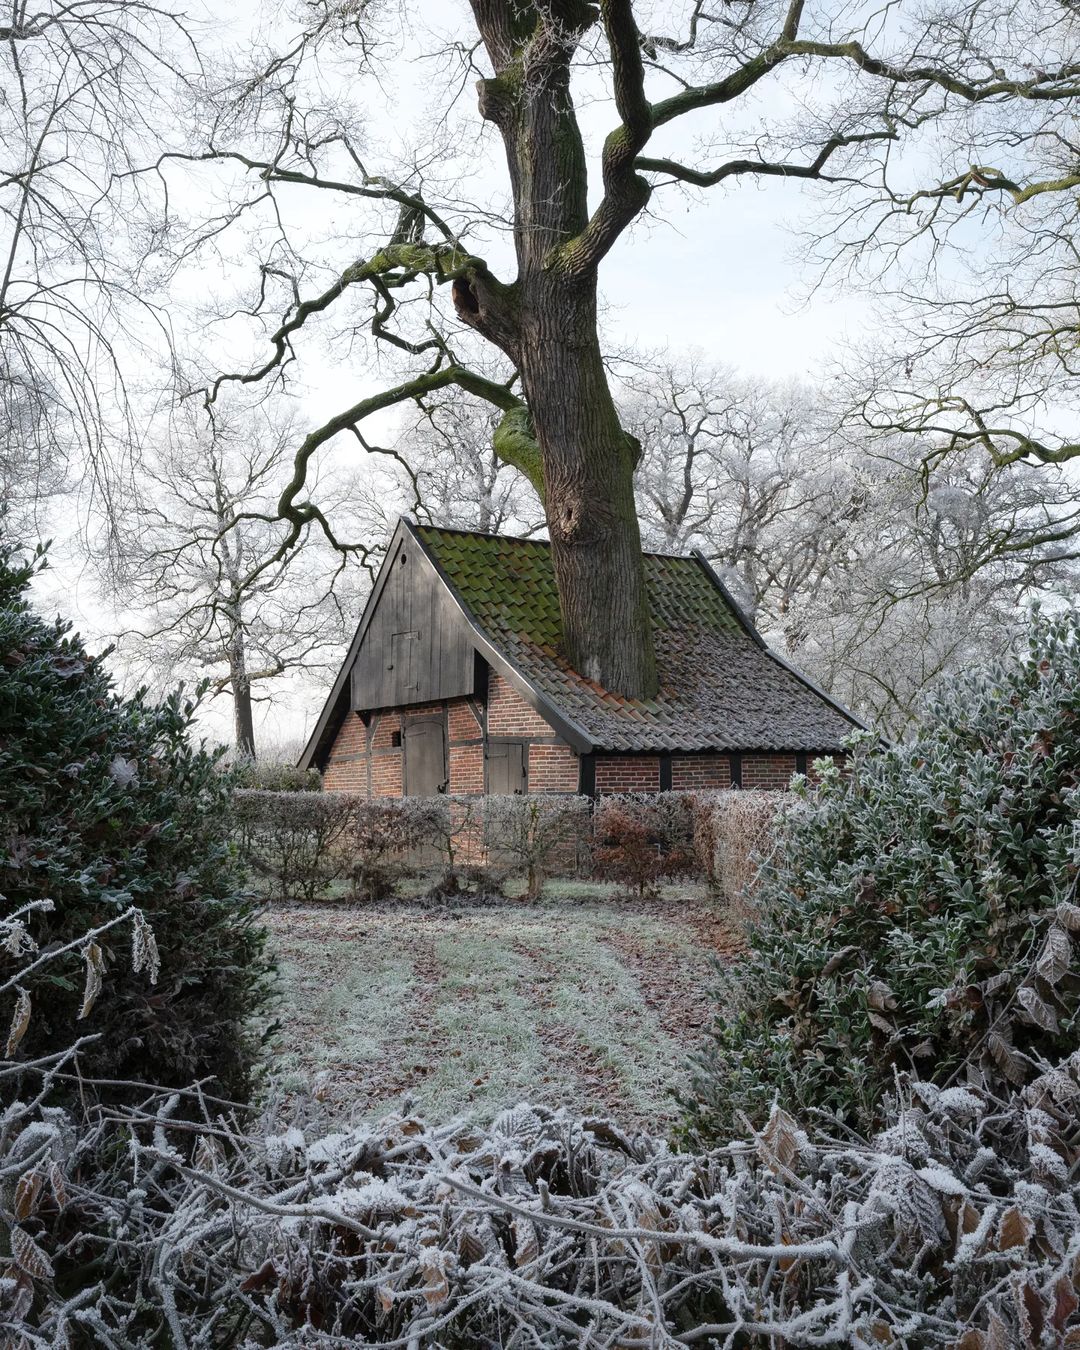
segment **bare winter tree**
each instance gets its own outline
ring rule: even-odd
[[[29,525],[37,507],[64,484],[67,460],[81,453],[88,457],[98,487],[105,486],[108,459],[100,452],[122,432],[126,394],[123,372],[124,347],[139,326],[154,321],[153,313],[127,284],[123,241],[138,218],[139,179],[120,177],[160,144],[147,118],[179,74],[170,54],[180,52],[188,63],[192,54],[181,19],[165,7],[139,0],[89,0],[76,4],[43,0],[39,4],[9,3],[0,19],[0,479],[5,501],[25,515],[14,523]]]
[[[1080,488],[1062,470],[1021,466],[1002,477],[982,447],[966,447],[941,461],[927,489],[921,447],[895,435],[889,445],[838,426],[835,393],[825,388],[753,381],[693,356],[682,360],[644,354],[623,371],[619,392],[625,423],[640,434],[647,448],[637,472],[642,535],[657,547],[701,547],[772,641],[882,729],[901,732],[910,721],[924,690],[943,675],[983,663],[1019,635],[1031,601],[1054,594],[1075,595],[1080,579]]]
[[[434,33],[422,7],[313,6],[314,21],[283,50],[217,91],[217,115],[189,161],[215,161],[251,175],[248,195],[230,176],[228,199],[200,237],[220,243],[229,222],[261,220],[259,284],[248,308],[271,338],[267,357],[222,378],[251,382],[279,375],[299,357],[301,338],[336,323],[338,349],[363,327],[413,364],[400,380],[345,407],[305,437],[279,508],[296,536],[320,513],[305,491],[306,466],[327,441],[391,406],[455,384],[499,410],[496,453],[525,473],[544,500],[561,600],[565,646],[571,660],[605,685],[628,694],[650,694],[656,686],[632,485],[640,447],[620,423],[605,369],[596,319],[600,265],[633,223],[677,193],[762,175],[860,185],[876,190],[892,142],[968,106],[976,129],[984,106],[1069,106],[1078,92],[1072,66],[1055,55],[1052,37],[1026,45],[1046,5],[1034,0],[991,20],[977,0],[956,3],[930,22],[921,11],[898,11],[882,26],[875,13],[795,0],[710,9],[698,0],[656,8],[629,0],[474,0],[467,12],[438,14],[457,36]],[[401,152],[409,133],[397,126],[394,145],[372,146],[320,80],[325,66],[344,63],[349,93],[361,108],[388,63],[412,58],[421,62],[435,102],[413,130],[413,152]],[[505,212],[469,206],[464,194],[490,202],[488,145],[458,118],[457,94],[474,82],[481,119],[497,133],[509,197]],[[301,187],[333,202],[336,249],[312,250],[312,229],[292,230],[287,217]],[[484,377],[460,358],[453,323],[485,338],[505,359],[506,379]],[[609,131],[595,156],[575,111],[575,97],[588,99],[593,123],[606,112]],[[172,246],[182,258],[200,241],[199,229]],[[684,123],[698,132],[698,149],[685,157]],[[439,307],[443,287],[452,292],[453,318]],[[512,257],[501,244],[501,223],[512,235]],[[600,191],[589,201],[590,166]],[[673,263],[671,285],[685,284]]]
[[[883,157],[876,179],[838,194],[816,233],[818,253],[839,279],[869,284],[888,309],[889,321],[871,362],[849,361],[851,402],[868,427],[887,438],[901,431],[921,438],[928,470],[953,452],[975,445],[995,464],[1061,464],[1080,456],[1080,380],[1076,336],[1080,323],[1077,238],[1080,155],[1075,102],[1080,85],[1078,14],[1067,4],[1036,3],[1002,7],[970,6],[964,30],[951,38],[957,47],[981,53],[985,76],[975,100],[967,87],[947,103],[934,127],[932,176],[920,155]],[[1021,98],[1011,97],[1015,80],[1021,80]]]
[[[120,634],[120,653],[137,668],[171,680],[181,675],[210,680],[213,695],[226,694],[232,701],[236,753],[255,758],[255,704],[270,699],[290,672],[301,671],[309,679],[326,673],[339,658],[349,622],[355,620],[355,585],[351,577],[342,578],[343,559],[307,530],[287,557],[276,557],[284,528],[273,512],[277,488],[295,443],[294,422],[275,409],[208,419],[192,402],[182,408],[161,444],[148,446],[122,510],[123,527],[111,531],[108,578],[111,597],[138,615],[138,622]],[[335,501],[335,490],[325,487],[328,503]]]
[[[394,436],[392,451],[368,444],[380,457],[369,462],[370,472],[355,484],[349,499],[355,517],[364,522],[368,536],[388,542],[400,514],[405,511],[428,523],[495,533],[532,534],[544,527],[543,505],[525,476],[498,456],[493,443],[499,416],[453,387],[418,404],[415,416],[405,418]]]
[[[631,364],[623,362],[617,391],[625,422],[640,437],[644,450],[635,479],[644,537],[656,546],[677,551],[695,545],[724,573],[752,614],[762,606],[769,618],[785,614],[796,595],[806,595],[848,545],[852,515],[859,510],[861,495],[850,463],[835,437],[821,391],[804,384],[747,378],[692,353],[683,357],[644,353]]]

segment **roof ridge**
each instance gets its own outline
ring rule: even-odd
[[[550,546],[550,539],[527,535],[512,535],[457,526],[425,523],[418,522],[407,516],[416,531],[437,531],[500,541]],[[694,552],[686,553],[678,553],[665,550],[652,550],[642,549],[642,557],[667,558],[680,561],[695,561]]]

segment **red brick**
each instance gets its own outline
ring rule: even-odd
[[[493,737],[531,736],[553,735],[552,727],[535,711],[503,676],[492,671],[489,681],[487,714],[488,732]]]
[[[478,740],[482,735],[482,727],[468,699],[454,699],[448,703],[448,736],[451,744],[463,741]]]
[[[729,788],[731,784],[730,756],[718,754],[703,754],[683,757],[672,757],[672,790],[711,790]]]
[[[352,713],[345,718],[331,748],[323,776],[324,790],[350,791],[368,794],[367,729],[361,719]]]
[[[374,797],[399,797],[403,795],[402,769],[402,756],[401,751],[372,755],[372,792]]]
[[[598,756],[595,765],[596,792],[600,794],[660,791],[660,761],[658,755],[642,756],[624,755],[620,756]]]
[[[533,744],[528,749],[528,792],[533,793],[578,793],[580,773],[578,756],[570,747],[562,744]]]
[[[789,787],[791,778],[796,771],[796,761],[794,755],[744,755],[742,759],[742,787],[746,789],[767,789],[784,790]]]
[[[484,791],[484,764],[483,747],[479,744],[468,746],[450,746],[449,751],[449,789],[452,794],[473,795],[482,795]]]
[[[372,745],[372,749],[380,749],[392,747],[394,733],[399,733],[401,729],[401,715],[396,711],[380,713],[376,715]]]

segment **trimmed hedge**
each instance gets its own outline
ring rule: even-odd
[[[445,895],[471,889],[497,894],[512,877],[524,880],[528,898],[538,898],[548,877],[610,878],[638,897],[654,896],[662,883],[683,878],[706,882],[742,916],[756,875],[758,849],[768,849],[771,821],[784,794],[734,791],[613,795],[599,799],[559,794],[373,799],[350,792],[280,792],[242,789],[234,797],[235,834],[243,857],[272,899],[309,902],[332,895],[373,901],[392,896],[400,882],[423,871],[441,874],[433,889]]]

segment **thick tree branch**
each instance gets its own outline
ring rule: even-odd
[[[243,374],[229,373],[217,376],[207,396],[208,404],[215,401],[223,384],[233,382],[244,384],[257,383],[284,362],[290,350],[290,339],[313,315],[324,311],[351,286],[365,282],[373,282],[385,303],[373,321],[377,332],[387,313],[385,302],[388,297],[386,282],[390,276],[398,285],[423,274],[433,278],[438,285],[451,280],[473,278],[478,286],[483,277],[493,293],[499,286],[482,260],[466,253],[455,246],[407,242],[390,244],[368,259],[359,261],[344,270],[335,282],[319,295],[296,305],[292,314],[270,337],[274,353],[261,367]]]
[[[789,48],[796,37],[805,0],[791,0],[777,41],[721,81],[708,86],[687,89],[655,105],[650,105],[644,93],[644,71],[641,58],[642,39],[634,21],[632,0],[601,0],[601,14],[611,54],[615,100],[622,122],[605,140],[602,163],[605,196],[583,232],[559,251],[559,265],[578,274],[595,267],[634,218],[646,207],[651,190],[649,182],[639,175],[639,156],[656,127],[696,109],[725,103],[741,95],[789,55]]]
[[[834,136],[822,146],[812,162],[801,164],[744,159],[733,160],[713,170],[698,170],[673,160],[639,157],[636,162],[637,168],[646,171],[666,174],[675,179],[699,187],[713,186],[729,177],[750,174],[754,175],[821,179],[828,181],[837,181],[822,172],[830,158],[839,150],[849,146],[881,140],[896,140],[898,135],[895,127],[890,126],[882,131]]]
[[[633,14],[632,0],[600,0],[601,16],[611,54],[615,102],[622,122],[605,140],[602,158],[604,197],[582,233],[559,250],[559,266],[571,273],[579,274],[595,268],[626,227],[646,206],[651,190],[650,183],[636,172],[635,159],[652,134],[653,113],[644,91],[644,70],[641,58],[641,40]]]

